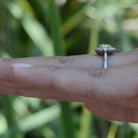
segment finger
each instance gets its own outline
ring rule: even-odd
[[[122,106],[115,104],[113,104],[109,102],[94,98],[91,98],[93,99],[87,101],[86,103],[85,101],[85,105],[88,109],[89,110],[94,114],[102,117],[107,119],[119,121],[128,122],[136,122],[134,123],[138,122],[138,109],[130,108]]]
[[[11,64],[17,63],[21,63],[30,64],[33,66],[48,66],[63,67],[67,67],[83,68],[89,68],[95,70],[104,68],[103,67],[103,59],[101,56],[93,55],[81,55],[83,56],[78,56],[60,57],[42,57],[28,58],[10,59],[0,59],[0,83],[3,82],[14,82],[14,78],[12,75],[12,69]],[[124,65],[133,64],[135,61],[136,63],[137,57],[136,59],[138,49],[135,49],[135,50],[127,52],[116,54],[113,55],[109,57],[109,67],[120,66]],[[16,83],[18,83],[17,81]]]
[[[75,96],[70,95],[72,94],[66,94],[59,92],[58,93],[53,91],[43,91],[38,89],[28,88],[20,88],[16,87],[0,86],[0,93],[1,93],[9,95],[15,95],[29,97],[41,98],[46,99],[56,99],[64,101],[71,101],[82,102],[84,101],[84,97],[81,97],[77,95]]]
[[[10,69],[10,65],[16,63],[21,63],[30,64],[34,66],[40,66],[38,67],[45,66],[49,66],[64,67],[85,68],[90,67],[94,69],[97,69],[102,67],[102,58],[101,56],[93,55],[83,55],[79,56],[66,56],[66,57],[64,56],[60,57],[62,56],[46,57],[36,57],[26,58],[10,59],[0,59],[0,62],[1,66],[6,67],[8,66]],[[1,69],[3,69],[2,67]]]
[[[77,69],[71,68],[49,67],[43,67],[33,66],[29,68],[25,68],[16,65],[21,65],[16,63],[13,70],[14,78],[16,78],[18,82],[24,83],[27,85],[31,85],[35,87],[43,89],[47,89],[56,91],[60,91],[64,93],[69,93],[76,94],[87,97],[95,97],[99,99],[114,100],[118,100],[132,97],[137,96],[138,73],[138,72],[136,64],[132,66],[111,68],[107,70],[102,70],[94,71],[90,69]]]
[[[47,90],[61,92],[67,94],[77,95],[79,97],[81,96],[82,98],[86,94],[87,88],[93,88],[92,79],[92,78],[88,76],[87,71],[82,70],[65,68],[51,67],[41,67],[35,66],[27,68],[25,68],[21,66],[18,66],[21,64],[14,64],[13,69],[13,75],[16,80],[17,81],[24,84],[25,85],[42,90]]]
[[[31,64],[37,66],[52,66],[65,67],[88,68],[94,69],[94,70],[103,68],[103,58],[102,56],[94,55],[82,55],[80,56],[71,56],[63,57],[59,56],[53,57],[38,57],[28,58],[10,59],[0,59],[0,64],[4,67],[5,67],[12,64],[10,63],[22,63]],[[115,54],[109,57],[109,67],[119,66],[124,65],[130,64],[136,62],[137,59],[138,49],[134,49],[136,50],[132,50],[132,51]]]

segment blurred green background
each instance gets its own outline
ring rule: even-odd
[[[0,56],[14,58],[27,57],[65,55],[91,54],[98,45],[102,43],[109,43],[118,49],[118,52],[130,50],[136,48],[138,44],[138,0],[0,0]],[[45,100],[34,98],[29,98],[18,96],[9,96],[0,94],[0,138],[138,138],[138,124],[110,121],[96,116],[88,112],[81,103],[77,103],[73,102],[71,103],[45,99]]]

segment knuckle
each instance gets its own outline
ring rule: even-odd
[[[57,56],[56,59],[57,63],[62,64],[67,64],[72,62],[72,57],[62,56]]]
[[[61,64],[63,64],[67,62],[68,60],[68,58],[63,56],[64,57],[60,56],[57,56],[56,59],[57,62]]]

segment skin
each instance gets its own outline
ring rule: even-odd
[[[94,114],[108,119],[121,121],[128,122],[138,122],[138,58],[138,49],[130,51],[121,53],[117,53],[110,56],[108,61],[109,65],[108,69],[103,69],[103,57],[96,55],[83,55],[79,56],[59,57],[41,57],[29,58],[7,59],[0,58],[0,93],[11,95],[20,95],[29,97],[33,97],[51,99],[56,99],[64,101],[74,101],[83,102],[88,109]]]

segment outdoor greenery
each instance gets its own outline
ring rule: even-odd
[[[16,58],[25,57],[48,56],[52,56],[59,55],[64,56],[94,53],[94,49],[101,43],[109,43],[118,49],[118,52],[130,50],[136,48],[138,44],[138,0],[0,0],[0,56],[3,57]],[[70,102],[64,102],[53,100],[23,97],[19,96],[9,96],[0,94],[0,138],[138,138],[138,124],[118,122],[107,120],[96,116],[89,112],[81,103]]]

